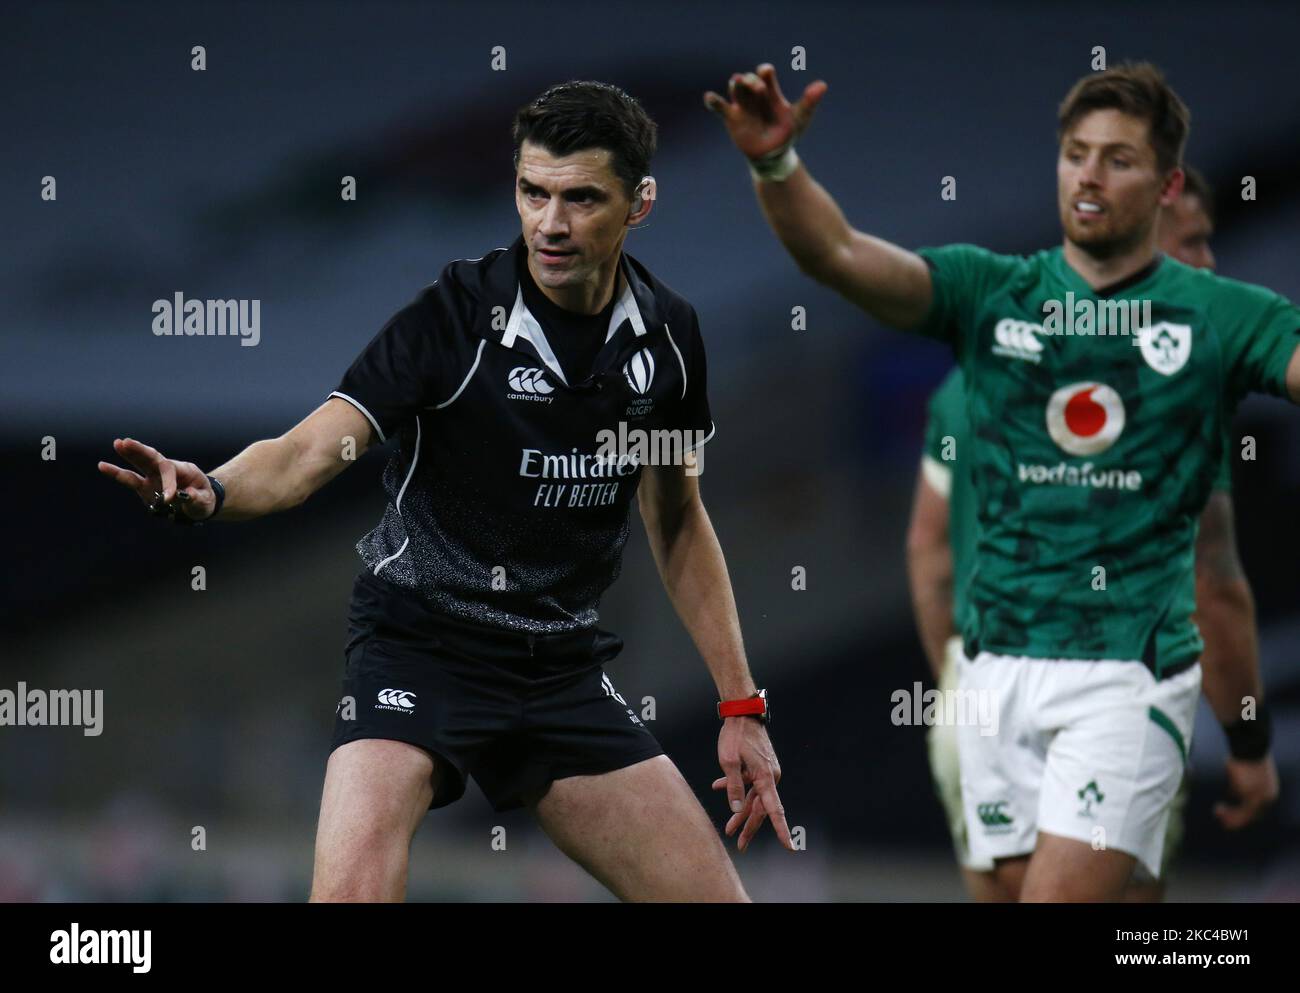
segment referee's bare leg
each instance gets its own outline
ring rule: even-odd
[[[431,753],[405,742],[379,739],[361,739],[343,745],[333,751],[327,764],[316,843],[311,902],[398,902],[405,897],[410,846],[415,832],[429,808],[441,770]]]
[[[683,777],[668,757],[662,755],[601,775],[567,777],[553,781],[546,793],[531,807],[543,830],[565,854],[572,858],[622,901],[724,902],[750,902],[717,830]]]

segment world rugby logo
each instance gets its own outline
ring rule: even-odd
[[[1093,382],[1079,382],[1057,389],[1049,400],[1046,410],[1046,424],[1051,438],[1063,451],[1076,456],[1088,456],[1095,455],[1108,449],[1120,435],[1125,425],[1125,412],[1122,400],[1115,390],[1104,384]]]
[[[653,357],[649,349],[643,349],[638,352],[624,365],[623,370],[626,380],[633,391],[639,395],[645,395],[649,389],[652,382],[655,368]]]

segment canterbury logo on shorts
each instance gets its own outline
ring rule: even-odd
[[[1005,809],[1008,805],[1007,800],[987,803],[981,803],[977,805],[977,814],[984,827],[992,833],[1008,830],[1014,819],[1006,813]]]
[[[414,709],[416,694],[410,691],[391,689],[384,689],[379,692],[376,709],[384,709],[408,712]]]

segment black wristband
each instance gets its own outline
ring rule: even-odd
[[[1259,760],[1268,754],[1271,743],[1271,720],[1269,712],[1261,702],[1257,707],[1254,719],[1240,719],[1223,727],[1228,743],[1230,753],[1233,759],[1250,761]]]
[[[225,486],[217,479],[211,475],[206,475],[215,495],[215,504],[213,512],[207,519],[215,518],[222,508],[226,495]]]

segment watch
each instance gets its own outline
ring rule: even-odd
[[[767,689],[761,689],[753,696],[737,700],[721,701],[717,704],[717,712],[720,719],[738,716],[754,716],[766,725],[771,723],[771,713]]]

